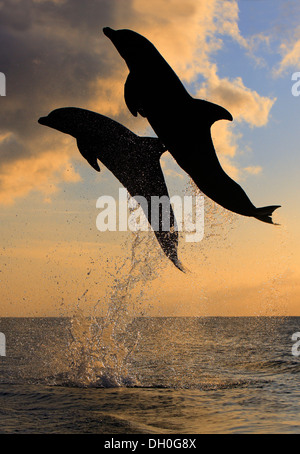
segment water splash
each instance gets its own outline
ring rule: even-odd
[[[60,384],[71,386],[97,387],[140,386],[134,371],[130,370],[130,359],[138,345],[140,333],[132,334],[132,324],[136,316],[144,316],[151,307],[151,303],[147,301],[147,286],[159,276],[159,271],[163,265],[162,254],[156,244],[153,232],[138,232],[131,233],[131,256],[120,265],[120,259],[115,261],[113,273],[106,269],[107,280],[113,278],[113,282],[103,299],[99,299],[92,309],[92,313],[87,316],[81,307],[82,302],[85,307],[88,289],[78,298],[77,307],[70,324],[70,338],[65,358],[68,364],[68,372],[56,377],[56,384],[59,377]],[[99,310],[103,312],[105,306],[104,312],[101,317],[98,316]]]
[[[149,285],[160,275],[166,260],[157,244],[154,234],[150,232],[132,232],[129,240],[122,247],[127,250],[130,241],[131,256],[121,262],[119,257],[104,271],[108,282],[113,282],[109,285],[106,295],[98,300],[93,306],[87,317],[86,313],[89,285],[78,300],[76,310],[71,319],[69,331],[70,335],[66,351],[59,355],[64,372],[56,374],[54,384],[82,387],[102,387],[145,386],[145,378],[137,373],[141,368],[135,365],[145,333],[137,327],[136,318],[150,314],[152,308],[149,299]],[[231,247],[233,229],[236,227],[237,216],[214,203],[205,199],[205,242],[195,243],[194,248],[199,260],[199,254],[206,268],[209,266],[219,279],[218,283],[223,289],[222,299],[226,299],[226,283],[220,282],[220,266],[215,263],[210,253],[218,248],[222,250]],[[160,350],[163,351],[162,363],[164,367],[160,371],[155,383],[162,383],[172,387],[182,387],[186,376],[190,386],[192,386],[191,374],[186,363],[185,372],[177,361],[167,367],[164,361],[172,358],[174,347],[174,333],[171,327],[167,337],[157,352],[153,352],[156,358],[160,358]],[[197,302],[201,291],[201,312],[209,312],[212,302],[205,298],[205,281],[201,274],[192,276],[197,292]],[[152,334],[159,340],[162,334],[162,325],[157,325],[157,333],[152,327]],[[187,189],[189,194],[199,194],[199,190],[190,184]],[[181,250],[185,247],[182,240],[178,243]],[[168,380],[163,376],[168,371]],[[189,244],[189,251],[194,246]]]

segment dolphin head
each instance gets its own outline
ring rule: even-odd
[[[50,112],[48,116],[43,117],[39,118],[38,123],[45,126],[55,129],[59,131],[67,134],[74,135],[76,127],[76,119],[74,115],[74,112],[72,108],[60,108]]]
[[[96,117],[103,117],[92,112],[83,109],[71,107],[67,107],[65,108],[60,108],[53,111],[47,116],[39,118],[38,123],[49,127],[70,135],[76,138],[79,150],[82,155],[90,164],[95,170],[100,171],[95,151],[87,139],[93,131]],[[78,139],[83,145],[79,147]]]
[[[137,61],[141,61],[145,52],[147,51],[156,50],[152,43],[145,38],[141,35],[131,30],[124,29],[118,30],[114,30],[108,27],[103,28],[103,32],[112,42],[118,51],[121,56],[126,62],[129,68],[130,69]]]
[[[67,107],[63,108],[56,109],[51,112],[47,116],[39,118],[38,123],[45,126],[52,128],[64,133],[77,137],[84,132],[87,128],[87,117],[90,112],[83,109],[72,107]]]

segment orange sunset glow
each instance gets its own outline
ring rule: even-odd
[[[300,48],[299,27],[291,16],[289,31],[283,21],[291,12],[283,4],[275,19],[263,24],[258,21],[249,29],[242,1],[222,1],[134,0],[130,2],[105,1],[100,13],[83,7],[83,2],[75,1],[76,6],[70,10],[68,1],[34,1],[28,17],[25,9],[12,16],[13,2],[4,2],[1,10],[4,18],[1,31],[3,42],[0,70],[6,75],[6,96],[1,96],[0,153],[0,274],[2,293],[0,315],[6,317],[70,316],[78,307],[87,314],[104,315],[116,281],[125,282],[132,263],[132,254],[139,258],[139,278],[132,288],[130,310],[134,315],[190,316],[300,315],[299,183],[299,98],[293,96],[291,75],[300,69]],[[234,122],[219,121],[212,127],[212,135],[219,159],[226,172],[242,186],[257,207],[276,204],[283,206],[274,215],[275,226],[231,213],[205,198],[205,238],[199,243],[186,243],[183,231],[179,237],[178,255],[188,272],[182,273],[161,253],[153,233],[101,232],[96,229],[96,201],[102,194],[117,197],[120,182],[100,163],[101,173],[96,173],[80,156],[74,138],[38,125],[37,119],[60,107],[74,106],[95,111],[121,122],[138,135],[155,135],[146,120],[132,117],[124,103],[123,90],[128,71],[124,62],[102,32],[104,26],[136,30],[152,41],[176,72],[191,95],[225,106],[233,116]],[[160,159],[170,195],[192,194],[193,190],[187,175],[167,151]]]

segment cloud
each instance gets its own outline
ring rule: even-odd
[[[290,68],[297,69],[299,67],[300,55],[300,26],[295,31],[293,38],[289,42],[281,43],[279,48],[279,52],[282,58],[278,65],[273,69],[273,73],[276,78],[286,72]]]
[[[200,90],[197,92],[198,97],[208,97],[211,101],[222,105],[231,112],[236,122],[245,122],[252,126],[260,127],[266,125],[269,119],[270,111],[276,99],[276,98],[271,99],[260,95],[254,90],[247,88],[240,77],[230,80],[227,78],[219,78],[216,71],[216,67],[214,64],[211,69],[210,74],[207,80]]]
[[[44,196],[44,201],[48,204],[51,200],[50,196],[57,191],[62,181],[70,183],[74,183],[81,180],[80,175],[76,173],[67,155],[54,152],[46,152],[37,157],[33,157],[26,159],[19,159],[14,162],[7,163],[1,173],[0,194],[0,204],[9,205],[13,203],[17,197],[21,197],[30,192],[38,189]]]
[[[277,52],[280,58],[278,63],[273,66],[272,72],[274,77],[278,77],[284,75],[288,70],[297,71],[299,67],[300,51],[300,28],[299,24],[300,12],[300,6],[299,2],[293,1],[282,1],[280,4],[280,12],[279,17],[271,29],[268,33],[270,38],[277,48]]]
[[[239,140],[243,137],[236,131],[236,126],[242,123],[246,123],[251,127],[260,127],[264,126],[268,123],[271,109],[277,98],[272,99],[261,95],[245,86],[242,79],[238,77],[232,80],[225,78],[220,78],[217,73],[217,66],[212,64],[206,80],[200,89],[197,93],[197,97],[207,99],[215,103],[223,106],[233,115],[234,123],[220,122],[215,123],[212,128],[212,135],[215,147],[224,170],[233,178],[237,180],[246,173],[235,165],[232,159],[237,155],[239,148]],[[254,175],[257,173],[245,172]]]
[[[260,174],[262,171],[262,167],[260,166],[249,166],[244,168],[244,171],[250,174],[255,175]]]
[[[44,195],[56,191],[62,182],[76,182],[80,179],[70,170],[71,156],[75,154],[73,145],[72,155],[68,143],[63,135],[39,126],[37,121],[40,116],[46,115],[55,108],[72,105],[86,107],[93,96],[93,83],[99,75],[107,79],[112,68],[104,55],[104,48],[100,42],[105,40],[100,31],[101,20],[105,23],[109,22],[113,13],[113,2],[103,0],[99,2],[90,0],[88,7],[78,0],[57,2],[36,0],[14,0],[10,2],[0,2],[1,14],[0,25],[1,52],[0,57],[1,69],[5,73],[7,82],[7,96],[1,98],[0,124],[0,203],[10,203],[17,197],[25,196],[33,190],[40,191]]]
[[[249,44],[242,36],[238,27],[238,1],[217,0],[203,1],[185,0],[170,0],[166,2],[159,0],[130,0],[123,2],[116,0],[90,0],[87,4],[79,0],[14,0],[7,2],[0,0],[0,35],[1,45],[0,62],[7,81],[7,97],[1,97],[0,126],[0,203],[10,203],[17,197],[27,196],[33,190],[39,191],[48,200],[52,190],[57,190],[61,182],[77,182],[79,177],[62,170],[70,167],[73,158],[77,152],[64,135],[38,125],[36,120],[57,107],[74,106],[91,109],[112,117],[139,133],[145,133],[147,126],[146,120],[133,118],[128,112],[123,99],[123,85],[128,72],[124,63],[112,45],[102,33],[102,28],[108,25],[114,28],[131,28],[147,36],[158,48],[185,83],[193,82],[196,92],[232,109],[237,121],[244,121],[253,126],[265,125],[274,101],[263,97],[246,87],[241,79],[220,79],[217,74],[218,69],[212,59],[222,47],[222,35],[229,36],[245,49],[249,49]],[[225,127],[219,137],[224,139],[223,153],[232,160],[236,153],[236,137],[234,131]],[[53,161],[46,166],[47,158]],[[206,82],[201,86],[200,77]]]
[[[164,153],[160,160],[161,168],[163,169],[164,175],[172,177],[181,180],[185,179],[184,178],[184,173],[179,167],[169,152],[165,152],[167,153]]]

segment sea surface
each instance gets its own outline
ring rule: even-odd
[[[0,433],[70,433],[132,434],[281,433],[300,433],[300,357],[292,356],[293,333],[300,331],[300,317],[276,318],[252,317],[222,318],[137,318],[127,321],[125,329],[115,333],[113,325],[107,326],[103,319],[79,318],[0,318],[0,331],[6,335],[6,356],[0,357]]]

